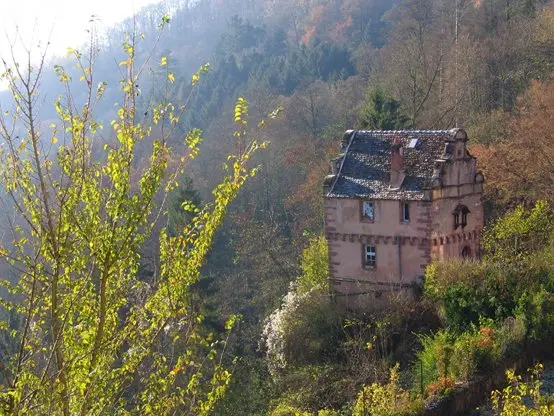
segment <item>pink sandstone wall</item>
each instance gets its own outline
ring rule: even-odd
[[[484,216],[482,196],[482,183],[476,182],[477,168],[475,159],[467,155],[464,141],[456,141],[455,158],[452,162],[445,165],[442,175],[442,187],[432,191],[433,206],[432,211],[432,257],[438,259],[444,259],[460,257],[464,247],[468,246],[471,250],[471,254],[476,257],[479,253],[479,243],[484,221]],[[465,205],[470,211],[467,217],[467,224],[464,228],[460,227],[454,230],[454,218],[452,213],[458,204]]]
[[[411,291],[407,287],[424,274],[424,270],[430,259],[430,226],[429,213],[432,205],[428,202],[410,201],[410,223],[401,223],[401,206],[399,201],[385,200],[373,200],[375,211],[375,222],[369,223],[361,221],[361,200],[351,199],[325,198],[325,214],[326,230],[329,243],[329,250],[331,282],[340,302],[356,309],[375,307],[386,301],[388,293],[401,291],[406,296],[410,296]],[[365,243],[376,246],[376,267],[372,268],[364,265],[363,258],[363,250]],[[351,295],[345,300],[339,298],[345,294]]]

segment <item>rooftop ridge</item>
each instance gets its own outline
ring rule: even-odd
[[[357,132],[358,131],[354,130],[352,132],[351,130],[349,141],[347,146],[344,152],[344,155],[342,159],[341,164],[336,174],[335,180],[334,181],[327,194],[328,195],[332,193],[337,182],[340,177],[346,159],[351,146],[356,136]]]
[[[449,134],[453,133],[453,130],[440,129],[442,130],[357,130],[357,132],[364,133],[375,133],[380,134],[378,133],[391,134],[408,134],[412,133],[423,134]]]

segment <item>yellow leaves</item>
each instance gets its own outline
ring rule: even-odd
[[[248,113],[248,104],[246,100],[242,97],[239,97],[235,106],[234,115],[234,119],[235,123],[239,123],[245,125],[247,124],[247,122],[244,118]]]
[[[160,66],[166,66],[167,64],[167,57],[163,56],[161,59],[160,64]]]
[[[56,144],[58,142],[58,138],[56,137],[52,137],[52,144]]]
[[[175,376],[182,372],[184,369],[184,367],[180,365],[178,366],[177,366],[170,371],[170,375],[174,377]]]
[[[230,331],[235,325],[237,321],[241,320],[242,316],[238,315],[231,315],[225,324],[225,330]]]
[[[131,59],[127,59],[129,60],[121,61],[119,64],[119,66],[124,66],[122,65],[129,66],[132,64],[132,60]]]
[[[69,55],[71,55],[75,53],[75,49],[68,47],[66,50],[66,54]]]
[[[199,68],[199,69],[192,77],[192,86],[195,86],[199,82],[201,73],[205,73],[209,71],[210,65],[211,64],[207,63],[203,65]]]
[[[175,77],[173,73],[171,72],[169,72],[168,75],[168,80],[172,83],[174,83],[175,79]]]

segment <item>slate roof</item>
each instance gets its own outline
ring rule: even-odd
[[[406,130],[404,131],[355,131],[349,140],[343,141],[342,150],[344,161],[339,159],[339,170],[331,185],[327,196],[339,198],[392,199],[401,200],[420,200],[424,198],[424,189],[429,186],[434,172],[436,160],[448,157],[447,142],[452,142],[457,130]],[[394,139],[400,140],[403,147],[405,178],[400,189],[390,189],[391,147]],[[418,139],[416,147],[410,149],[409,144],[415,142],[411,139]]]

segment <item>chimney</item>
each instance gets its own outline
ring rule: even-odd
[[[400,138],[396,137],[393,141],[391,148],[391,161],[390,184],[390,189],[397,189],[401,187],[403,181],[405,176],[404,167],[404,162],[403,149],[402,144]]]

